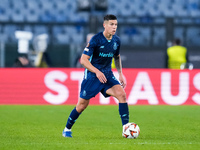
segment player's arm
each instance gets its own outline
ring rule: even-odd
[[[106,83],[107,81],[107,80],[104,74],[90,63],[89,58],[90,60],[90,56],[86,55],[87,54],[82,54],[80,62],[85,68],[92,72],[96,74],[96,76],[99,80],[101,83]]]
[[[123,75],[122,70],[122,66],[121,59],[120,55],[116,56],[114,54],[114,60],[116,68],[119,74],[119,80],[121,84],[123,87],[124,89],[126,85],[126,81]]]

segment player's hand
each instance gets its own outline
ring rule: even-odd
[[[119,76],[119,80],[122,87],[125,88],[127,84],[125,79],[123,75],[124,74],[120,74]]]
[[[107,78],[105,76],[101,71],[97,71],[96,74],[97,79],[98,78],[101,83],[106,83],[107,82]]]

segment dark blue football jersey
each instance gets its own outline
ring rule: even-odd
[[[120,45],[121,43],[119,38],[117,35],[113,35],[112,39],[111,40],[107,40],[103,34],[103,32],[99,32],[99,33],[93,36],[88,44],[85,48],[83,52],[83,54],[90,56],[90,60],[91,64],[102,72],[106,75],[107,74],[111,71],[111,67],[112,59],[114,55],[117,56],[119,55]],[[86,69],[85,72],[85,78],[87,78],[89,76],[94,75],[94,73],[92,73]]]

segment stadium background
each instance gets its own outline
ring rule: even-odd
[[[125,74],[128,81],[128,85],[126,91],[130,95],[132,89],[136,89],[136,95],[151,91],[155,92],[159,102],[154,104],[173,104],[173,102],[165,103],[163,98],[161,89],[163,84],[161,80],[163,74],[167,76],[168,82],[164,84],[167,89],[170,101],[176,101],[178,96],[182,102],[175,104],[199,104],[200,78],[199,72],[200,62],[200,0],[16,0],[1,0],[0,7],[0,67],[0,104],[27,104],[27,100],[32,101],[28,104],[40,104],[59,103],[57,102],[46,102],[44,96],[47,91],[58,101],[64,97],[64,101],[58,104],[76,104],[78,97],[78,82],[73,79],[72,74],[77,71],[74,62],[77,55],[81,53],[86,43],[86,35],[89,33],[96,33],[103,30],[102,22],[104,14],[115,14],[118,18],[118,29],[117,33],[121,38],[122,43],[121,52],[123,67],[131,70],[125,70]],[[43,33],[48,34],[48,45],[46,53],[51,63],[49,69],[15,69],[11,68],[18,55],[18,41],[14,34],[17,30],[33,32],[33,37],[29,42],[30,52],[34,50],[34,38]],[[183,45],[187,47],[189,52],[189,60],[194,64],[194,70],[179,70],[175,71],[164,69],[165,65],[165,53],[167,48],[175,37],[179,37],[183,41]],[[52,82],[46,83],[46,75],[54,71],[58,73]],[[64,84],[69,89],[69,99],[65,93],[60,95]],[[140,76],[144,77],[148,83],[153,85],[153,91],[149,88]],[[141,104],[146,104],[152,97],[136,97],[141,100],[148,100]],[[51,87],[59,85],[58,84],[62,85],[60,91]],[[97,102],[93,104],[100,104],[101,99],[98,95]],[[81,68],[79,76],[84,72]],[[116,104],[112,99],[111,104]],[[140,101],[135,100],[138,105]]]
[[[89,33],[96,33],[102,30],[102,19],[105,14],[110,13],[115,14],[118,18],[119,24],[117,34],[121,37],[122,43],[122,50],[123,66],[127,68],[161,68],[165,67],[164,57],[166,49],[169,45],[173,38],[178,37],[183,41],[183,45],[187,47],[189,51],[189,60],[193,63],[195,68],[200,68],[200,12],[200,0],[16,0],[1,0],[0,7],[0,35],[1,49],[1,67],[12,67],[14,61],[17,56],[17,40],[14,34],[16,30],[29,31],[33,33],[33,38],[29,41],[30,49],[33,49],[33,41],[34,37],[40,34],[47,33],[49,37],[47,52],[52,67],[74,67],[74,59],[77,53],[82,50],[86,40],[86,35]]]

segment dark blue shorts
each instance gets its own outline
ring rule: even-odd
[[[107,97],[111,96],[107,94],[106,93],[107,90],[115,85],[120,84],[113,74],[114,73],[110,73],[107,77],[106,75],[107,81],[106,83],[101,83],[97,77],[96,76],[88,78],[83,80],[81,86],[80,97],[84,99],[92,99],[90,98],[94,97],[100,92],[105,96],[103,97]]]

